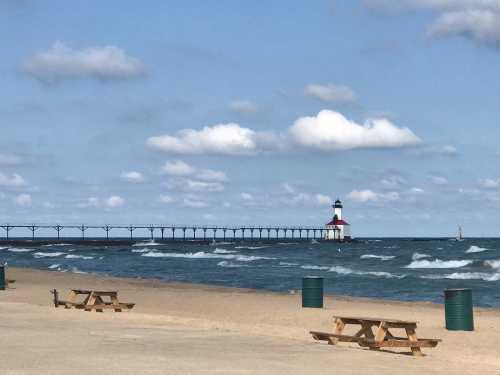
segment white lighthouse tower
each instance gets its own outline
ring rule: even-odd
[[[343,206],[341,201],[338,198],[333,205],[334,213],[333,217],[331,221],[325,225],[325,230],[326,228],[324,239],[327,240],[343,241],[351,239],[350,230],[350,224],[342,219],[342,210]]]

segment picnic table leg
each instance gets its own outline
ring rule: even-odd
[[[72,307],[72,305],[75,301],[76,297],[76,293],[74,291],[70,291],[68,297],[67,302],[70,302],[65,304],[65,308],[68,309]]]
[[[115,308],[114,311],[117,312],[121,312],[122,310],[119,303],[118,299],[116,295],[112,295],[110,296],[112,304]]]
[[[408,337],[409,341],[414,342],[418,342],[418,341],[415,329],[413,328],[405,328],[406,333]],[[414,356],[424,356],[424,355],[421,350],[420,347],[411,347],[411,350]]]
[[[96,296],[92,293],[87,297],[88,299],[86,304],[84,305],[88,306],[85,308],[85,311],[89,311],[89,313],[92,309],[91,305],[92,306],[96,304]]]
[[[345,327],[345,324],[343,320],[339,318],[335,318],[334,324],[335,324],[334,334],[341,335]],[[334,345],[338,343],[338,339],[334,338],[330,338],[328,342],[329,345]]]
[[[364,334],[366,338],[371,339],[375,339],[375,335],[373,333],[372,328],[372,324],[368,323],[364,323],[363,325],[362,323],[362,329],[357,333],[361,333],[360,336]],[[379,350],[379,348],[371,347],[370,346],[369,350]]]
[[[388,331],[384,323],[385,322],[381,322],[378,328],[375,336],[374,339],[376,342],[380,342],[384,341],[385,338],[388,332]]]
[[[95,304],[98,305],[104,305],[104,301],[102,300],[101,296],[96,296],[95,299]],[[96,312],[103,312],[103,309],[99,309],[101,308],[97,309],[96,308]]]

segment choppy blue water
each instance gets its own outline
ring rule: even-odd
[[[300,290],[302,277],[311,275],[325,277],[325,293],[402,300],[416,300],[442,302],[444,288],[472,287],[475,305],[500,307],[500,239],[477,239],[460,242],[441,240],[417,241],[401,239],[368,239],[346,244],[307,242],[282,242],[273,244],[220,242],[209,245],[183,243],[163,244],[140,242],[132,246],[82,246],[62,244],[33,247],[0,247],[0,262],[7,262],[9,266],[28,267],[63,272],[79,272],[126,277],[155,278],[170,281],[192,282],[278,291]]]

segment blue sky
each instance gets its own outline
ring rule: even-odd
[[[288,1],[254,2],[151,1],[141,5],[135,1],[64,1],[8,0],[0,2],[0,83],[0,196],[1,222],[88,223],[158,223],[323,225],[331,215],[330,202],[339,196],[344,202],[346,215],[355,236],[413,236],[454,235],[457,224],[463,224],[466,235],[498,235],[500,214],[499,115],[500,0],[440,0]]]

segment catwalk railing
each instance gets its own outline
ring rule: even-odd
[[[141,225],[113,225],[109,224],[99,225],[89,225],[83,224],[79,225],[21,224],[0,224],[0,228],[4,230],[4,237],[6,240],[24,237],[16,233],[16,237],[11,235],[11,231],[15,229],[25,230],[30,236],[33,241],[37,238],[37,232],[41,230],[52,232],[57,235],[57,239],[61,239],[64,230],[76,230],[80,232],[80,239],[85,240],[87,231],[92,230],[99,230],[105,236],[106,240],[112,240],[114,233],[118,230],[122,231],[125,230],[129,232],[127,238],[134,239],[134,232],[138,230],[146,230],[149,234],[149,239],[174,240],[192,240],[201,239],[205,240],[214,239],[249,239],[254,240],[258,239],[262,240],[281,239],[321,239],[326,229],[320,227],[298,226],[263,226],[259,225],[245,226],[188,225],[165,225],[161,224]]]

